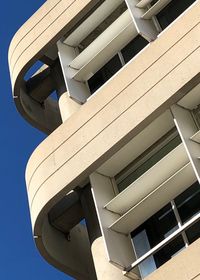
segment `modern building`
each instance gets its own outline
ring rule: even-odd
[[[113,280],[128,279],[165,280],[200,280],[200,95],[200,0],[47,0],[39,10],[21,27],[12,40],[9,51],[9,61],[14,101],[19,112],[33,126],[48,134],[47,138],[36,148],[29,160],[26,171],[26,180],[34,238],[39,251],[48,262],[62,271],[80,280]]]

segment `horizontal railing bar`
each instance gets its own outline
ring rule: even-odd
[[[188,221],[184,224],[178,229],[154,247],[141,257],[138,259],[123,271],[128,272],[129,272],[134,268],[139,265],[139,264],[145,260],[150,256],[154,254],[162,248],[169,243],[184,231],[200,220],[200,213],[199,213],[193,217]]]

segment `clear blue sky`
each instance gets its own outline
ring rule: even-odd
[[[1,180],[0,211],[0,280],[47,280],[61,280],[72,279],[52,267],[40,256],[35,247],[32,235],[24,177],[24,173],[27,160],[32,152],[45,136],[26,123],[16,111],[12,98],[10,81],[7,62],[7,54],[10,41],[16,31],[44,2],[44,0],[9,0],[1,2],[0,45],[0,100],[0,128],[1,132],[0,137],[0,150],[1,154],[0,167]]]

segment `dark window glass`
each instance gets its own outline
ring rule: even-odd
[[[182,13],[194,2],[197,0],[172,0],[165,8],[158,13],[156,17],[157,17],[159,23],[162,29],[164,29],[172,22]]]
[[[154,253],[154,257],[156,264],[157,268],[158,267],[162,265],[169,260],[175,255],[183,248],[185,247],[184,240],[183,242],[182,236],[178,236],[178,237],[165,246],[161,249],[155,254]]]
[[[185,191],[178,196],[175,200],[176,205],[179,213],[179,215],[183,223],[185,222],[193,216],[200,211],[200,187],[197,181],[196,183],[195,183]]]
[[[153,6],[156,2],[157,4],[158,0],[154,0],[151,2],[151,6]]]
[[[163,240],[174,231],[177,229],[177,222],[175,216],[171,207],[171,204],[168,204],[151,217],[135,230],[131,233],[132,238],[139,234],[143,231],[145,230],[146,233],[148,238],[149,243],[151,248],[153,247]]]
[[[168,204],[160,210],[141,225],[131,233],[137,259],[143,255],[171,234],[178,229],[177,221],[173,210],[171,204]],[[139,265],[139,269],[142,277],[147,275],[166,262],[174,256],[185,247],[185,244],[182,235],[180,235],[166,245],[153,255],[144,261]],[[200,186],[198,182],[196,182],[182,193],[174,199],[179,215],[183,223],[184,223],[197,213],[200,212]],[[200,237],[200,220],[193,225],[185,231],[187,237],[190,244]]]
[[[141,257],[143,255],[175,231],[178,227],[176,219],[174,213],[172,209],[171,204],[168,204],[160,210],[135,230],[131,234],[132,240],[134,245],[135,251],[137,258]],[[178,237],[172,241],[152,256],[151,256],[146,260],[139,265],[139,269],[142,277],[144,277],[153,271],[158,267],[168,260],[182,248],[184,247],[184,243],[182,237]]]
[[[200,221],[196,223],[187,230],[186,229],[186,233],[189,243],[191,243],[198,239],[200,236]]]
[[[122,66],[118,55],[116,55],[108,62],[98,71],[88,80],[88,84],[91,94],[93,93],[100,87],[116,73]]]
[[[133,182],[137,179],[149,169],[159,161],[177,146],[181,143],[181,140],[179,136],[176,136],[175,138],[170,141],[158,151],[154,153],[151,157],[142,164],[135,170],[132,172],[121,181],[119,183],[119,179],[117,182],[118,188],[120,192],[124,190],[126,188]]]
[[[142,37],[138,35],[137,37],[136,37],[124,47],[121,51],[122,54],[124,58],[125,63],[126,63],[132,58],[141,50],[148,44],[148,41],[147,41]]]

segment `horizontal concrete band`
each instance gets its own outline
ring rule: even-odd
[[[109,157],[125,144],[156,116],[160,112],[167,108],[185,94],[190,89],[184,88],[199,72],[199,52],[200,41],[198,36],[200,29],[197,18],[194,14],[199,12],[193,9],[193,26],[191,29],[191,17],[189,22],[190,29],[187,28],[187,14],[176,22],[176,26],[172,26],[153,43],[149,46],[136,58],[112,79],[72,117],[51,134],[36,150],[33,154],[28,165],[26,178],[29,191],[29,199],[34,223],[43,207],[47,206],[48,200],[56,202],[60,197],[73,188],[82,180],[92,172]],[[184,24],[185,34],[177,39],[178,30],[184,29],[180,26]],[[169,47],[166,51],[166,45],[169,41],[169,37],[174,40]],[[153,60],[152,64],[148,64],[152,58],[151,53],[155,55]],[[162,49],[163,53],[161,55],[158,49]],[[160,55],[157,60],[155,57],[159,53]],[[145,67],[147,63],[149,67]]]

